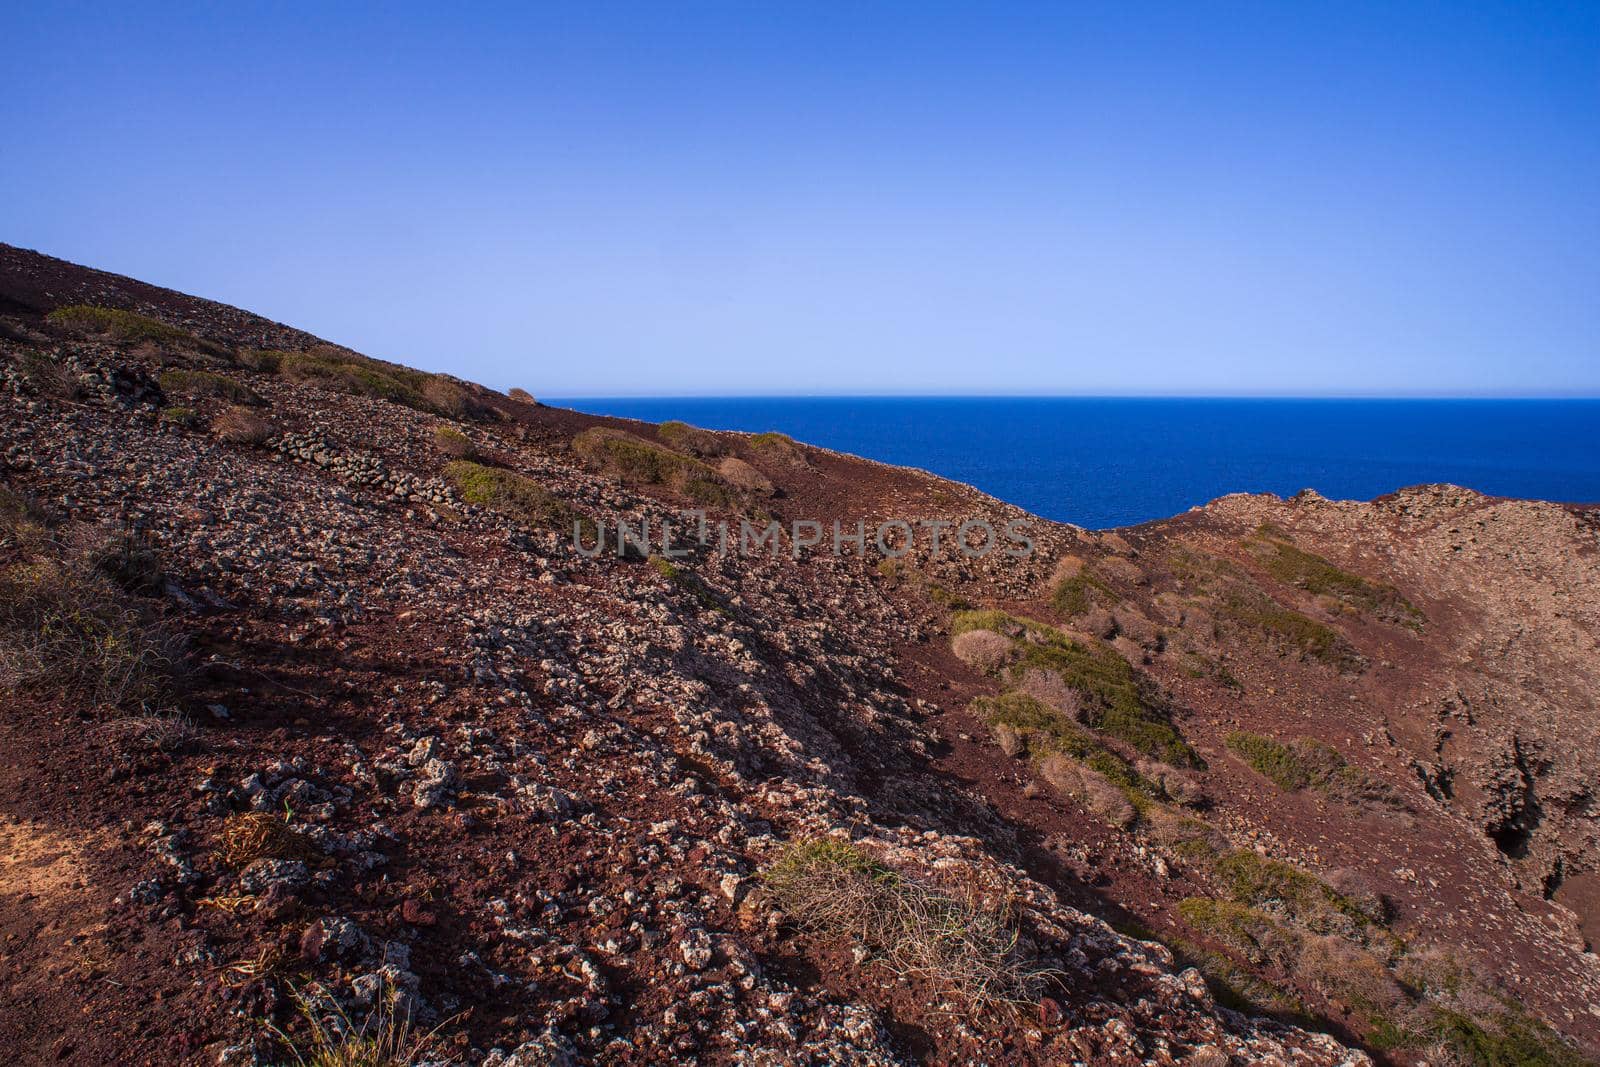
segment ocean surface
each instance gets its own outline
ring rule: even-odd
[[[1332,498],[1367,499],[1416,483],[1450,482],[1495,495],[1590,503],[1600,502],[1600,400],[1363,400],[1104,398],[868,398],[566,398],[549,402],[588,412],[658,422],[674,418],[711,429],[783,432],[801,441],[928,471],[966,483],[1048,518],[1100,529],[1168,517],[1227,493],[1270,491],[1284,496],[1308,487]]]

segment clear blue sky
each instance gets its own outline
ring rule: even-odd
[[[11,5],[0,78],[0,239],[243,306],[371,353],[541,395],[804,393],[1600,394],[1600,4],[682,3],[583,3],[564,4],[399,4]]]

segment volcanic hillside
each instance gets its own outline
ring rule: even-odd
[[[1165,522],[1100,534],[1046,522],[963,486],[788,440],[591,417],[370,358],[238,310],[0,244],[0,744],[0,1042],[21,1064],[584,1063],[1573,1064],[1600,1050],[1600,867],[1594,793],[1600,744],[1600,512],[1427,485],[1370,502],[1233,496]],[[969,520],[1024,523],[1033,553],[962,556],[951,532]],[[879,553],[870,533],[883,520],[950,523],[938,553],[923,534],[903,557]],[[717,526],[817,530],[750,554],[718,551]],[[580,552],[621,521],[653,531],[644,548]],[[868,540],[831,552],[833,523]]]

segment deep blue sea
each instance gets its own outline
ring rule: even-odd
[[[966,483],[1046,517],[1101,529],[1171,516],[1232,491],[1268,491],[1284,495],[1309,487],[1329,497],[1367,499],[1413,484],[1451,481],[1489,494],[1588,503],[1600,502],[1600,400],[1435,400],[1083,398],[587,398],[550,401],[583,411],[657,422],[677,418],[706,428],[751,431],[778,430],[799,440],[896,464],[914,466]]]

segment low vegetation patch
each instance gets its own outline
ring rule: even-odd
[[[1097,604],[1114,605],[1120,601],[1120,596],[1085,565],[1075,573],[1062,578],[1054,585],[1051,595],[1051,605],[1060,615],[1071,618],[1081,615]]]
[[[1267,858],[1247,849],[1235,849],[1222,854],[1211,863],[1211,872],[1228,898],[1238,903],[1262,909],[1313,932],[1340,934],[1360,941],[1374,924],[1367,911],[1309,872],[1286,862]]]
[[[1032,963],[1021,947],[1019,934],[1009,914],[978,899],[975,895],[901,873],[881,863],[853,844],[822,838],[795,842],[763,874],[764,882],[783,911],[805,929],[821,937],[851,942],[901,980],[933,986],[968,1010],[987,1011],[1026,1004],[1035,999],[1048,972]]]
[[[1254,965],[1291,966],[1298,952],[1298,936],[1282,923],[1258,909],[1233,901],[1199,897],[1189,897],[1181,901],[1178,907],[1179,914],[1189,927],[1232,950]]]
[[[198,427],[201,423],[200,417],[194,408],[186,406],[169,406],[161,409],[158,417],[160,422],[165,425],[180,427],[186,429],[192,429]]]
[[[1234,731],[1227,736],[1226,745],[1256,771],[1288,793],[1312,788],[1335,799],[1354,804],[1376,804],[1397,809],[1403,807],[1403,802],[1386,786],[1370,778],[1348,763],[1333,747],[1315,739],[1301,738],[1286,743],[1246,731]]]
[[[760,455],[795,465],[806,465],[806,460],[803,448],[789,436],[775,431],[754,434],[749,439],[749,446]]]
[[[160,374],[159,383],[163,392],[192,397],[215,397],[240,405],[258,406],[265,403],[264,399],[252,389],[225,375],[210,371],[183,369],[170,369]]]
[[[1268,573],[1278,580],[1316,595],[1330,596],[1359,612],[1420,631],[1424,620],[1424,615],[1393,586],[1373,582],[1339,568],[1325,558],[1299,548],[1264,528],[1246,545],[1262,559]]]
[[[1295,611],[1285,608],[1263,595],[1252,595],[1236,590],[1224,597],[1219,605],[1219,616],[1245,629],[1256,632],[1284,654],[1298,654],[1302,659],[1320,662],[1343,671],[1359,671],[1365,667],[1365,662],[1357,651],[1334,629]]]
[[[68,330],[84,335],[101,336],[122,342],[193,343],[199,341],[189,331],[169,325],[157,319],[124,310],[86,305],[72,305],[55,309],[46,316],[47,320]]]
[[[996,731],[998,740],[1006,730],[1019,742],[1016,754],[1026,753],[1038,763],[1054,755],[1062,755],[1082,763],[1115,785],[1147,795],[1156,795],[1158,790],[1139,776],[1130,763],[1060,712],[1021,692],[1011,691],[996,697],[980,697],[971,705],[974,714]]]
[[[699,458],[719,457],[727,451],[720,437],[713,433],[678,420],[671,420],[658,424],[657,435],[671,447]]]
[[[1021,643],[1021,657],[1014,671],[1019,675],[1031,669],[1055,672],[1066,686],[1080,693],[1085,723],[1126,743],[1141,752],[1177,766],[1199,766],[1199,755],[1183,740],[1151,686],[1140,678],[1131,665],[1111,648],[1092,646],[1055,633],[1046,640]]]
[[[449,463],[442,473],[464,502],[491,509],[516,520],[567,534],[578,524],[580,535],[593,537],[594,524],[559,498],[530,479],[510,471],[462,459]]]
[[[665,486],[681,493],[696,502],[709,507],[734,508],[738,503],[738,494],[714,469],[699,461],[622,431],[598,427],[585,431],[573,440],[573,449],[586,462],[630,482]]]
[[[279,373],[290,380],[349,394],[377,398],[417,410],[458,418],[472,414],[470,400],[461,387],[443,377],[325,346],[308,352],[279,352],[277,363]]]
[[[477,450],[470,438],[456,427],[441,425],[434,428],[433,438],[435,446],[445,455],[460,459],[475,459]]]
[[[1013,688],[1039,688],[1039,673],[1053,674],[1062,686],[1075,692],[1081,720],[1094,729],[1122,741],[1141,752],[1178,767],[1201,766],[1203,762],[1171,722],[1170,714],[1153,688],[1125,659],[1108,647],[1082,643],[1045,624],[993,610],[955,611],[950,624],[953,641],[977,631],[992,631],[1012,641],[1015,655],[1008,677]]]

